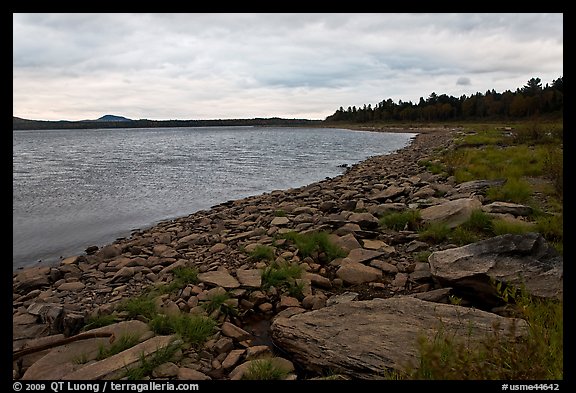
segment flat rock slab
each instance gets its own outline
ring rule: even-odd
[[[198,279],[203,282],[217,286],[231,289],[240,287],[240,283],[233,276],[226,272],[220,271],[213,271],[211,272],[201,273],[198,275]]]
[[[33,380],[60,379],[85,367],[83,362],[95,359],[102,348],[109,348],[111,345],[109,338],[92,338],[74,342],[54,348],[43,357],[30,366],[25,373],[22,379]],[[106,332],[113,333],[116,340],[120,340],[124,336],[133,336],[139,340],[149,338],[152,333],[146,323],[135,320],[125,321],[91,330],[88,332]]]
[[[120,378],[125,374],[126,370],[139,366],[143,357],[146,358],[163,349],[167,348],[176,339],[174,335],[168,336],[155,336],[135,346],[110,357],[95,363],[90,364],[74,372],[65,375],[62,379],[69,380],[89,380],[116,379]]]
[[[251,269],[247,270],[237,270],[236,273],[238,279],[241,285],[245,287],[260,288],[261,284],[262,271],[259,269]]]
[[[411,297],[399,297],[395,298],[338,303],[318,310],[295,315],[289,318],[276,318],[271,326],[272,337],[275,344],[292,355],[294,360],[308,370],[321,373],[326,372],[340,373],[357,379],[383,379],[383,372],[390,369],[403,370],[409,364],[415,364],[418,360],[418,339],[423,336],[433,339],[441,327],[446,334],[474,342],[492,332],[497,322],[502,336],[507,335],[513,322],[517,324],[516,335],[525,334],[527,327],[525,321],[503,317],[476,309],[453,305],[428,302]]]

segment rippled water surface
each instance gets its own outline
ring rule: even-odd
[[[131,230],[150,226],[160,221],[190,214],[229,200],[300,186],[342,174],[341,164],[351,165],[372,156],[390,153],[409,144],[415,134],[359,132],[340,129],[263,127],[204,127],[194,128],[13,131],[13,269],[38,263],[55,263],[62,257],[82,253],[88,246],[108,244],[118,237],[130,235]]]

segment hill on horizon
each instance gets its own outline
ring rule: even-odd
[[[105,121],[103,122],[110,121],[131,121],[133,120],[122,116],[119,116],[107,114],[95,120],[94,121]],[[88,121],[92,121],[94,120],[86,120]]]

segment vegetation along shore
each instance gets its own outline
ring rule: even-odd
[[[89,247],[84,254],[68,257],[56,266],[36,266],[13,273],[13,378],[22,380],[173,379],[189,380],[290,379],[304,380],[475,379],[563,379],[563,160],[563,123],[526,122],[512,124],[468,124],[409,129],[418,134],[410,145],[390,155],[373,157],[348,168],[342,175],[294,189],[280,190],[222,204],[139,231],[103,247]],[[388,130],[377,124],[356,124],[352,126]]]

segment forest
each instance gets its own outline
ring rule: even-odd
[[[359,108],[352,106],[345,109],[341,107],[324,120],[328,123],[338,122],[357,123],[398,121],[430,122],[456,120],[512,120],[539,117],[561,118],[563,114],[563,77],[553,80],[551,84],[542,85],[541,79],[534,77],[527,81],[525,85],[513,92],[509,90],[499,93],[492,89],[483,94],[479,92],[470,96],[455,97],[444,94],[439,95],[434,92],[425,100],[422,96],[417,104],[400,100],[396,103],[391,99],[383,100],[373,106],[369,104]]]
[[[509,90],[499,93],[492,89],[483,94],[479,92],[470,96],[455,97],[442,94],[431,93],[427,99],[420,97],[418,104],[400,100],[396,103],[390,98],[381,101],[375,105],[365,104],[360,108],[349,106],[346,110],[342,107],[324,120],[270,118],[207,120],[149,120],[145,119],[122,121],[44,121],[23,119],[13,116],[13,130],[37,129],[135,128],[176,127],[237,126],[290,126],[294,127],[321,126],[325,124],[383,122],[419,122],[495,120],[519,120],[536,117],[558,119],[563,117],[563,77],[553,80],[551,84],[542,85],[541,79],[533,77],[525,85],[514,92]]]

